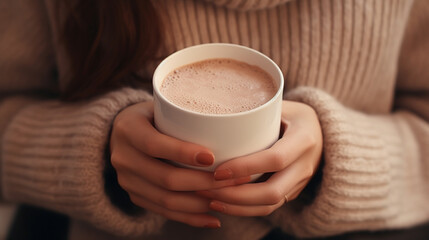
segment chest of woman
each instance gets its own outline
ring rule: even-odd
[[[162,18],[164,25],[164,40],[160,54],[161,59],[175,51],[193,45],[214,42],[224,42],[244,45],[256,49],[273,59],[281,68],[285,77],[285,91],[300,86],[313,86],[324,90],[349,107],[368,112],[384,113],[390,110],[394,92],[397,63],[402,39],[412,1],[397,0],[381,1],[342,1],[328,0],[306,1],[302,0],[286,2],[279,1],[260,1],[258,6],[245,5],[246,1],[232,5],[234,1],[170,0],[153,1]],[[144,70],[145,74],[151,74],[159,62],[155,62]],[[262,2],[267,2],[265,7]]]

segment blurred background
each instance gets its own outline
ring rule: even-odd
[[[12,204],[0,203],[0,240],[6,240],[6,236],[9,228],[11,225],[12,220],[17,208],[16,205]]]

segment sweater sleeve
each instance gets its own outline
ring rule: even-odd
[[[414,28],[409,28],[404,40],[398,68],[397,92],[392,113],[383,115],[375,115],[356,111],[346,107],[325,92],[311,87],[302,87],[291,91],[286,97],[291,100],[300,101],[312,106],[318,114],[324,137],[324,162],[321,170],[321,180],[318,184],[315,196],[306,206],[299,201],[284,206],[269,217],[272,223],[281,227],[286,231],[305,237],[334,235],[350,231],[405,228],[429,221],[429,69],[429,33],[427,29],[429,22],[428,14],[429,6],[428,1],[421,1],[414,6],[409,25]]]
[[[106,163],[105,151],[112,122],[117,113],[127,106],[139,102],[151,99],[151,95],[144,91],[127,88],[117,90],[91,100],[75,103],[65,103],[54,99],[63,83],[57,76],[62,74],[59,67],[52,29],[54,19],[49,17],[47,4],[53,1],[33,0],[10,1],[0,0],[0,155],[0,193],[2,200],[18,203],[25,203],[53,210],[90,224],[110,233],[130,236],[154,233],[165,221],[161,216],[146,212],[141,215],[128,215],[111,202],[112,197],[105,192],[108,187],[103,174]]]
[[[125,88],[102,96],[89,102],[75,103],[65,103],[54,100],[38,101],[24,107],[14,116],[5,130],[2,140],[2,169],[1,180],[4,198],[9,201],[30,204],[50,209],[90,223],[99,228],[117,235],[134,235],[149,234],[162,225],[164,219],[157,215],[147,212],[140,216],[129,216],[112,204],[105,191],[103,172],[105,165],[105,150],[108,143],[108,135],[115,115],[122,109],[131,104],[151,99],[150,95],[144,91]]]

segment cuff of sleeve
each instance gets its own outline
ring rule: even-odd
[[[299,199],[284,206],[269,217],[274,224],[279,225],[286,231],[302,237],[329,236],[350,231],[378,229],[385,226],[385,220],[397,214],[394,209],[388,207],[392,202],[393,197],[389,195],[391,186],[390,182],[392,177],[389,173],[390,164],[388,159],[401,154],[387,147],[397,145],[390,142],[396,137],[392,137],[391,127],[392,123],[381,116],[372,118],[368,121],[368,116],[354,111],[343,106],[332,97],[323,91],[309,87],[299,87],[286,94],[286,99],[305,103],[314,108],[318,115],[323,132],[324,148],[321,180],[318,184],[317,193],[310,203],[302,207],[303,203]]]
[[[23,108],[28,105],[34,102],[36,100],[29,97],[19,96],[13,96],[15,97],[10,97],[3,99],[0,100],[0,136],[3,136],[3,134],[8,125],[9,125],[10,121],[14,116],[16,114]],[[1,182],[2,164],[2,159],[1,153],[0,155],[0,184]],[[0,204],[3,199],[3,197],[2,193],[3,193],[1,184],[0,185]],[[0,144],[0,153],[2,152],[2,144]]]
[[[46,101],[26,107],[17,114],[7,128],[2,142],[3,148],[2,157],[3,161],[2,176],[3,193],[6,200],[35,205],[64,213],[74,218],[83,220],[90,223],[99,228],[114,234],[124,236],[136,236],[153,232],[161,227],[165,219],[156,214],[147,212],[142,216],[131,216],[124,213],[112,204],[104,189],[103,171],[105,166],[105,151],[108,141],[108,135],[114,118],[119,111],[126,107],[135,103],[148,100],[152,98],[146,91],[125,88],[84,103],[65,103],[57,101]]]

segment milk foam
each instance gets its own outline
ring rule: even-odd
[[[183,66],[169,73],[163,81],[159,91],[171,102],[185,109],[206,114],[226,114],[247,111],[262,105],[268,101],[275,95],[277,88],[271,76],[259,67],[231,59],[210,59]]]

